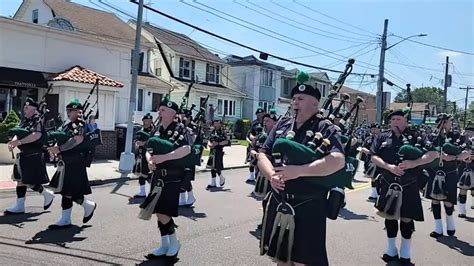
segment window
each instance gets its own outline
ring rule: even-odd
[[[267,112],[274,107],[274,103],[272,102],[259,102],[259,107],[263,108],[265,112]]]
[[[200,102],[199,107],[203,106],[204,102],[206,101],[206,97],[200,97]],[[204,105],[204,107],[207,111],[207,102],[205,107]]]
[[[157,76],[161,76],[161,68],[155,68],[155,75]]]
[[[138,89],[137,102],[137,111],[143,111],[143,89]]]
[[[290,95],[290,80],[288,79],[284,79],[283,81],[283,85],[282,96],[286,96]]]
[[[36,24],[38,24],[38,9],[36,9],[32,11],[32,22]]]
[[[236,101],[232,100],[228,100],[218,99],[218,103],[217,110],[219,115],[231,116],[235,116],[235,109]]]
[[[217,113],[218,115],[222,115],[223,110],[222,109],[223,102],[222,99],[218,99],[217,109]]]
[[[219,69],[220,69],[219,65],[207,64],[206,65],[206,82],[209,82],[218,84],[219,82]]]
[[[263,86],[273,87],[273,71],[266,69],[261,69],[261,83],[259,83]]]
[[[327,85],[323,84],[321,86],[321,91],[322,97],[325,97],[326,95],[326,86]]]
[[[159,93],[153,93],[152,96],[152,108],[151,106],[152,110],[150,111],[154,112],[158,111],[159,106],[163,95]]]
[[[179,72],[179,76],[180,78],[184,78],[194,80],[195,74],[195,62],[196,61],[183,58],[180,58]]]

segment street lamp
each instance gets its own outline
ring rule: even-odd
[[[403,39],[388,47],[387,46],[387,37],[388,23],[388,19],[386,19],[384,25],[384,31],[381,40],[382,41],[381,46],[381,50],[379,68],[379,72],[377,85],[376,104],[376,110],[377,108],[376,117],[376,121],[382,125],[383,114],[384,110],[383,105],[383,90],[384,74],[385,52],[389,49],[397,45],[402,42],[415,37],[423,37],[428,35],[426,34],[420,34],[409,36],[405,38],[399,37]]]
[[[429,35],[426,34],[419,34],[415,35],[409,36],[405,38],[404,38],[396,43],[386,48],[385,50],[388,50],[398,44],[404,41],[414,37],[424,37]]]

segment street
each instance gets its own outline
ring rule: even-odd
[[[47,230],[47,226],[55,222],[60,217],[60,196],[57,196],[49,211],[42,211],[42,197],[32,192],[28,192],[26,201],[27,213],[19,216],[0,216],[0,265],[90,265],[94,264],[153,265],[165,265],[159,261],[145,261],[144,256],[159,245],[159,233],[155,219],[144,221],[137,218],[139,202],[131,198],[138,190],[137,180],[129,183],[117,183],[94,187],[91,198],[99,204],[93,219],[84,227],[81,222],[83,213],[82,207],[73,205],[73,221],[76,225],[68,229],[53,231]],[[210,179],[210,173],[199,173],[194,184],[197,201],[194,208],[180,208],[180,215],[175,221],[179,226],[177,233],[182,245],[178,264],[185,265],[272,265],[271,259],[259,255],[258,241],[255,230],[262,216],[261,202],[256,200],[249,194],[253,187],[244,182],[248,175],[248,169],[224,170],[227,180],[225,188],[211,192],[204,190]],[[370,187],[369,179],[361,177],[359,172],[355,183],[356,189],[347,193],[347,205],[336,221],[328,221],[327,244],[330,265],[385,265],[380,258],[386,247],[386,240],[383,219],[375,215],[373,203],[366,201]],[[455,212],[457,226],[456,237],[442,237],[437,240],[429,237],[434,222],[429,209],[430,203],[424,199],[425,222],[416,224],[416,231],[413,236],[412,249],[412,261],[418,265],[472,265],[474,253],[473,210],[468,209],[468,219],[460,219]],[[0,192],[0,209],[3,210],[13,204],[15,199],[14,191]]]

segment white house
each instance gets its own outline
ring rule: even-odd
[[[98,151],[101,155],[101,149],[106,149],[103,153],[103,157],[114,157],[117,149],[115,124],[127,122],[131,79],[131,56],[135,38],[135,31],[114,14],[98,10],[63,0],[23,0],[13,19],[0,17],[0,34],[1,38],[0,67],[18,74],[8,76],[16,80],[10,80],[0,77],[0,91],[8,93],[5,101],[10,103],[18,111],[27,95],[40,100],[49,82],[53,84],[53,94],[46,99],[52,114],[59,113],[65,117],[65,105],[73,98],[78,98],[83,102],[93,85],[88,81],[97,74],[102,80],[99,84],[99,105],[101,113],[98,123],[102,130],[105,144]],[[142,87],[152,87],[158,84],[169,91],[172,86],[168,83],[142,73],[139,81],[146,84]],[[153,48],[154,44],[143,39],[141,47],[142,54],[140,60],[144,69],[149,69],[148,51]],[[76,77],[71,79],[52,80],[59,75]],[[0,108],[7,108],[9,104],[3,103],[0,96]],[[84,78],[83,73],[88,73],[88,77]]]
[[[150,59],[150,67],[153,74],[173,85],[173,90],[170,95],[172,100],[176,101],[180,105],[188,87],[192,82],[193,84],[189,97],[189,105],[196,104],[198,109],[200,104],[209,96],[207,104],[208,111],[211,105],[216,109],[214,118],[225,116],[225,120],[235,120],[242,117],[242,104],[245,94],[237,90],[228,87],[226,83],[227,69],[226,63],[220,59],[217,55],[213,54],[185,35],[171,31],[152,25],[149,23],[144,23],[142,31],[142,36],[150,42],[156,43],[156,49],[151,52]],[[135,27],[134,21],[129,21],[130,26]]]
[[[291,91],[296,84],[296,77],[299,71],[298,69],[292,69],[290,70],[283,70],[281,73],[281,92],[276,103],[276,108],[278,112],[286,112],[291,101],[290,99]],[[320,102],[323,103],[329,93],[331,86],[331,82],[328,76],[325,72],[314,72],[309,74],[310,79],[307,83],[318,89],[321,93],[322,98],[321,98]]]

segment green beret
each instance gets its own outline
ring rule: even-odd
[[[172,109],[178,113],[179,113],[179,106],[174,102],[165,98],[160,104],[160,107],[163,106],[167,107],[171,109]]]
[[[271,114],[275,114],[276,115],[277,114],[276,110],[272,108],[273,109],[270,109],[268,113]]]
[[[151,113],[147,113],[143,116],[142,121],[146,119],[152,119],[153,121],[153,115],[152,117]]]
[[[256,114],[265,113],[264,109],[260,107],[258,107],[256,111]]]
[[[28,105],[28,106],[32,106],[37,108],[39,107],[38,103],[31,98],[29,97],[27,97],[25,102],[25,106]]]
[[[291,97],[292,97],[296,94],[304,94],[309,95],[315,97],[318,101],[321,99],[321,95],[320,91],[316,88],[312,87],[311,85],[303,84],[298,84],[292,89],[291,93]]]
[[[75,110],[82,110],[82,105],[79,101],[78,99],[76,99],[72,100],[67,106],[66,104],[66,109]]]
[[[141,141],[146,141],[150,138],[150,134],[142,130],[139,130],[136,134],[135,136],[136,140]]]

